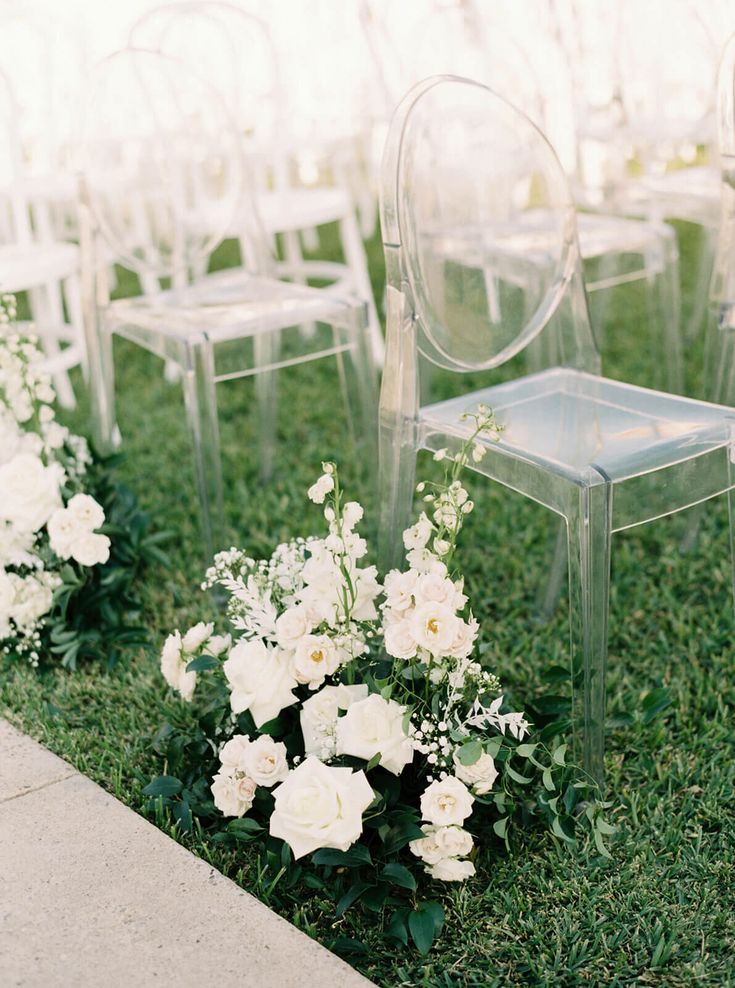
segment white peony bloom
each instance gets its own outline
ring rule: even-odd
[[[107,536],[91,532],[84,532],[75,541],[71,550],[71,557],[82,566],[89,567],[107,562],[110,555],[111,542]]]
[[[412,569],[405,572],[394,570],[390,571],[385,578],[384,585],[386,606],[393,611],[405,611],[414,605],[413,595],[419,578],[419,573]]]
[[[369,760],[380,752],[380,765],[397,776],[413,759],[413,749],[411,741],[403,727],[405,708],[395,701],[384,699],[379,693],[373,693],[366,698],[352,704],[345,715],[337,721],[337,754],[345,754]]]
[[[98,529],[104,524],[105,520],[104,510],[101,506],[94,498],[86,494],[80,493],[73,496],[68,503],[67,509],[76,520],[84,527],[91,531]]]
[[[306,608],[300,604],[288,609],[281,614],[276,621],[276,639],[280,647],[287,650],[295,648],[299,640],[311,633],[313,626]]]
[[[330,474],[324,473],[308,490],[307,494],[310,500],[315,503],[320,504],[324,502],[326,495],[334,489],[334,479]]]
[[[417,522],[412,526],[403,532],[403,542],[406,550],[421,550],[426,546],[433,532],[433,527],[430,521],[424,512],[422,512]]]
[[[459,753],[456,749],[453,756],[454,770],[457,778],[471,788],[478,795],[485,795],[490,791],[498,775],[493,758],[484,751],[477,761],[469,765],[462,764],[459,758]]]
[[[246,747],[242,756],[242,771],[259,786],[271,787],[285,779],[289,773],[286,746],[281,742],[277,742],[267,735],[261,735]]]
[[[410,619],[403,619],[390,622],[385,628],[384,643],[387,653],[395,658],[406,660],[415,656],[418,646],[414,636],[412,623]]]
[[[349,768],[328,767],[313,756],[309,756],[274,790],[275,806],[270,821],[270,832],[272,836],[283,839],[291,848],[296,859],[321,848],[334,848],[345,851],[362,835],[362,814],[374,800],[374,794],[363,771],[353,772]]]
[[[468,789],[461,781],[454,777],[450,776],[443,779],[437,780],[430,784],[421,797],[420,804],[423,819],[436,826],[444,826],[461,825],[471,813],[474,799]]]
[[[221,772],[228,775],[232,775],[237,772],[244,773],[243,761],[245,753],[251,743],[248,735],[235,735],[220,748],[219,755],[220,762],[222,766]]]
[[[340,684],[332,686],[325,686],[302,703],[300,721],[306,755],[314,755],[323,760],[334,755],[336,748],[336,729],[340,710],[348,710],[352,703],[365,698],[368,694],[367,684],[351,685]]]
[[[222,666],[231,691],[230,704],[234,714],[250,711],[257,728],[277,717],[281,710],[297,701],[292,691],[298,685],[291,673],[286,655],[276,649],[266,647],[263,641],[240,641],[231,651],[229,656]]]
[[[476,871],[474,864],[470,861],[447,858],[438,862],[426,870],[433,879],[444,881],[463,881],[475,875]]]
[[[225,816],[241,817],[251,808],[256,789],[256,785],[254,781],[246,777],[238,778],[220,773],[214,777],[211,789],[215,805]]]
[[[326,635],[309,635],[304,636],[297,644],[291,660],[291,669],[297,681],[302,684],[308,684],[311,689],[315,689],[323,683],[326,676],[334,673],[339,668],[340,660],[340,654],[331,639]]]
[[[197,672],[186,672],[189,657],[183,654],[181,633],[177,630],[166,638],[161,654],[160,667],[165,680],[173,689],[180,693],[185,702],[190,702],[193,696],[197,680]]]
[[[423,825],[422,829],[426,837],[410,842],[409,846],[412,853],[430,865],[435,864],[441,860],[452,857],[464,857],[471,852],[473,845],[473,838],[467,831],[457,826],[436,827],[431,825]]]
[[[64,471],[57,463],[46,467],[38,456],[28,453],[21,453],[0,467],[0,517],[25,532],[35,532],[45,524],[56,509],[61,506],[60,488],[64,480]]]
[[[428,601],[415,609],[410,618],[411,628],[412,633],[418,645],[426,649],[435,657],[439,657],[447,653],[455,639],[457,634],[460,620],[455,614],[453,609],[443,604],[432,601]]]
[[[214,625],[212,622],[199,622],[187,631],[183,637],[182,644],[183,649],[188,655],[193,657],[199,655],[203,647],[213,633]]]

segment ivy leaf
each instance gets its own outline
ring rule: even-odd
[[[154,778],[143,790],[143,794],[150,796],[173,796],[179,793],[183,787],[182,782],[173,776],[164,775]]]
[[[409,913],[408,920],[408,925],[411,936],[420,954],[424,955],[428,953],[436,937],[440,933],[444,920],[444,913],[441,905],[434,901],[425,901],[417,904],[416,908]]]
[[[384,867],[380,877],[389,881],[394,884],[412,891],[416,889],[416,881],[409,869],[395,862],[391,862]]]
[[[528,743],[526,744],[521,744],[515,749],[515,753],[521,757],[527,758],[531,756],[538,746],[538,743]]]

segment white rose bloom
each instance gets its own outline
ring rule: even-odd
[[[423,819],[436,826],[444,826],[461,825],[471,813],[474,799],[466,786],[457,778],[449,776],[443,779],[437,780],[430,784],[421,797],[420,804]]]
[[[403,542],[406,550],[421,550],[426,546],[433,532],[433,527],[426,514],[422,512],[418,521],[414,525],[403,532]]]
[[[83,532],[74,543],[71,550],[71,557],[82,566],[89,567],[107,562],[109,558],[111,542],[107,536],[90,532]]]
[[[271,787],[285,779],[289,773],[286,746],[281,742],[277,742],[267,735],[261,735],[247,746],[242,757],[242,771],[259,786]]]
[[[408,619],[404,619],[391,622],[385,628],[384,646],[387,652],[395,658],[407,660],[415,656],[418,647],[413,632],[412,622]]]
[[[63,469],[56,463],[46,467],[38,456],[28,453],[21,453],[0,467],[0,518],[9,522],[22,531],[38,531],[61,504],[60,488],[64,479]]]
[[[100,504],[92,497],[86,494],[80,493],[73,496],[68,503],[67,509],[78,522],[91,531],[98,529],[105,523],[105,516],[104,511]]]
[[[498,775],[493,758],[484,751],[477,761],[469,765],[463,765],[459,759],[459,753],[456,749],[453,756],[454,770],[457,778],[471,788],[478,795],[485,795],[490,791]]]
[[[307,609],[301,604],[288,609],[281,614],[276,621],[276,639],[280,647],[287,650],[295,648],[300,639],[311,633],[313,626],[309,618]]]
[[[469,623],[459,618],[455,637],[450,647],[447,651],[452,657],[460,659],[465,658],[470,655],[474,647],[475,642],[479,629],[479,623],[472,617]]]
[[[300,684],[308,684],[310,688],[315,689],[323,683],[326,676],[334,673],[339,668],[340,660],[340,655],[330,638],[326,635],[306,635],[298,643],[294,651],[291,662],[292,673]]]
[[[308,490],[307,494],[310,500],[315,503],[320,504],[324,502],[326,495],[334,489],[334,478],[329,474],[323,474]]]
[[[256,789],[256,783],[246,777],[240,778],[220,773],[214,777],[211,789],[215,805],[225,816],[241,817],[251,808]]]
[[[345,754],[369,760],[380,752],[380,764],[395,775],[399,775],[403,768],[413,760],[413,746],[403,727],[405,708],[395,701],[384,699],[380,694],[374,693],[366,698],[352,704],[345,715],[337,721],[337,754]]]
[[[435,879],[443,881],[463,881],[470,877],[474,876],[476,872],[474,864],[469,861],[450,858],[445,858],[427,869],[430,876]]]
[[[471,835],[465,830],[457,826],[437,827],[423,824],[422,829],[426,837],[410,842],[409,846],[412,853],[431,866],[448,857],[464,857],[470,853],[474,843]]]
[[[177,630],[166,638],[161,654],[160,668],[166,682],[175,690],[180,693],[185,702],[190,702],[193,696],[197,680],[197,673],[185,671],[189,658],[183,655],[181,633]]]
[[[219,657],[230,649],[232,642],[231,636],[228,633],[223,635],[211,635],[207,643],[207,654],[213,657]]]
[[[430,601],[441,603],[455,611],[460,610],[466,603],[467,599],[462,592],[462,584],[460,580],[456,583],[443,574],[436,572],[422,573],[418,578],[414,594],[417,604]]]
[[[231,691],[230,703],[232,711],[237,714],[249,710],[257,728],[278,716],[281,710],[295,702],[296,698],[292,691],[297,684],[289,669],[289,664],[284,654],[275,649],[266,647],[262,641],[240,641],[231,651],[229,656],[222,666]]]
[[[199,622],[187,631],[183,637],[182,644],[184,652],[191,656],[195,656],[199,654],[203,646],[208,640],[212,634],[214,627],[213,623]]]
[[[237,772],[244,773],[244,756],[246,751],[251,743],[248,735],[236,735],[224,744],[219,753],[219,758],[222,766],[221,773],[228,775],[233,775]]]
[[[339,710],[348,710],[352,703],[365,698],[368,694],[367,684],[351,685],[340,684],[332,686],[325,686],[302,703],[300,721],[306,755],[314,755],[321,758],[330,757],[335,753],[336,732]]]
[[[447,653],[451,647],[456,637],[460,620],[452,609],[443,604],[429,601],[415,609],[410,618],[411,628],[412,633],[418,645],[428,650],[433,656],[438,657]]]
[[[404,611],[413,606],[413,595],[420,575],[412,569],[405,572],[393,570],[386,575],[384,584],[386,604],[391,611]]]
[[[47,521],[47,529],[51,548],[60,559],[68,559],[71,555],[73,546],[81,533],[77,519],[65,508],[57,508]]]
[[[321,848],[334,848],[345,851],[362,835],[362,814],[373,801],[374,795],[363,771],[353,772],[349,768],[328,767],[313,756],[309,756],[274,790],[275,806],[270,821],[270,832],[272,836],[283,839],[291,848],[296,859]]]

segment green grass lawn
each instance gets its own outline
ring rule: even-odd
[[[335,923],[331,907],[315,897],[295,896],[258,870],[253,850],[223,850],[198,833],[180,836],[167,820],[157,821],[178,839],[315,938],[328,944],[341,935],[361,940],[366,950],[347,959],[383,986],[568,985],[735,985],[735,803],[733,614],[726,503],[710,502],[696,549],[686,557],[678,551],[683,519],[666,519],[615,538],[610,622],[608,782],[614,802],[611,863],[582,848],[570,851],[539,834],[510,855],[484,851],[476,878],[444,895],[449,922],[438,945],[427,958],[386,945],[366,921],[350,913]],[[112,672],[88,667],[72,675],[57,669],[40,675],[19,666],[1,668],[0,703],[7,717],[140,813],[148,806],[141,789],[162,767],[150,746],[157,729],[177,706],[159,674],[157,651],[166,633],[212,615],[212,603],[198,588],[202,572],[192,479],[180,389],[163,382],[160,362],[127,344],[117,344],[119,417],[127,460],[119,471],[162,527],[174,530],[170,568],[149,572],[143,595],[154,647]],[[358,467],[347,437],[335,367],[324,362],[284,372],[281,390],[278,463],[272,484],[258,487],[252,381],[220,387],[226,506],[234,540],[254,554],[269,552],[278,541],[319,528],[320,511],[306,501],[305,492],[325,458],[339,460],[348,491],[366,504],[366,534],[375,535],[375,496]],[[549,689],[543,671],[566,661],[568,637],[563,603],[549,625],[533,623],[534,599],[544,576],[550,520],[542,509],[470,475],[467,480],[477,508],[463,534],[461,558],[474,611],[482,622],[488,660],[518,701]],[[603,349],[606,375],[650,384],[659,356],[648,343],[641,286],[629,286],[610,302]],[[660,685],[668,687],[673,701],[665,715],[647,724],[640,715],[641,696]],[[368,246],[376,290],[382,295],[382,256],[377,239]],[[691,279],[693,231],[683,230],[684,279]],[[701,348],[686,354],[690,391],[696,388]],[[71,419],[81,430],[86,427],[84,403]],[[420,460],[419,473],[428,476],[437,468],[428,458]]]

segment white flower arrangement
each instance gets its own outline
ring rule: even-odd
[[[482,407],[475,415],[472,438],[453,453],[443,449],[434,458],[446,465],[444,483],[418,485],[426,509],[403,536],[407,567],[387,573],[381,586],[375,566],[366,564],[367,544],[356,530],[364,512],[357,502],[345,502],[336,465],[327,462],[307,496],[322,507],[329,533],[279,545],[269,559],[256,561],[235,548],[217,555],[202,588],[223,588],[229,596],[227,613],[235,644],[213,637],[213,625],[198,625],[184,636],[177,631],[166,640],[161,657],[162,674],[185,701],[193,702],[198,672],[215,673],[202,678],[205,703],[196,738],[205,737],[219,761],[188,759],[181,752],[203,748],[172,731],[168,765],[181,775],[153,781],[145,792],[172,800],[179,821],[190,816],[189,802],[205,817],[217,812],[234,820],[224,832],[249,839],[264,830],[287,845],[295,861],[310,855],[313,865],[340,869],[328,879],[343,896],[338,911],[370,889],[373,906],[400,888],[413,892],[417,885],[411,862],[430,879],[446,883],[464,882],[475,874],[478,849],[491,840],[507,840],[508,828],[529,797],[513,793],[532,782],[528,767],[542,778],[536,811],[558,837],[574,825],[574,806],[595,788],[565,765],[563,744],[550,753],[537,741],[524,741],[532,728],[522,713],[508,709],[499,679],[476,658],[480,627],[470,610],[462,576],[451,568],[458,535],[474,506],[459,478],[463,468],[498,432],[491,410]],[[408,908],[390,923],[403,931],[412,928]],[[213,809],[192,795],[209,786]],[[560,804],[561,791],[574,794],[566,808]],[[598,804],[585,818],[597,827]],[[426,929],[415,943],[424,949]],[[197,648],[184,647],[192,634]]]

